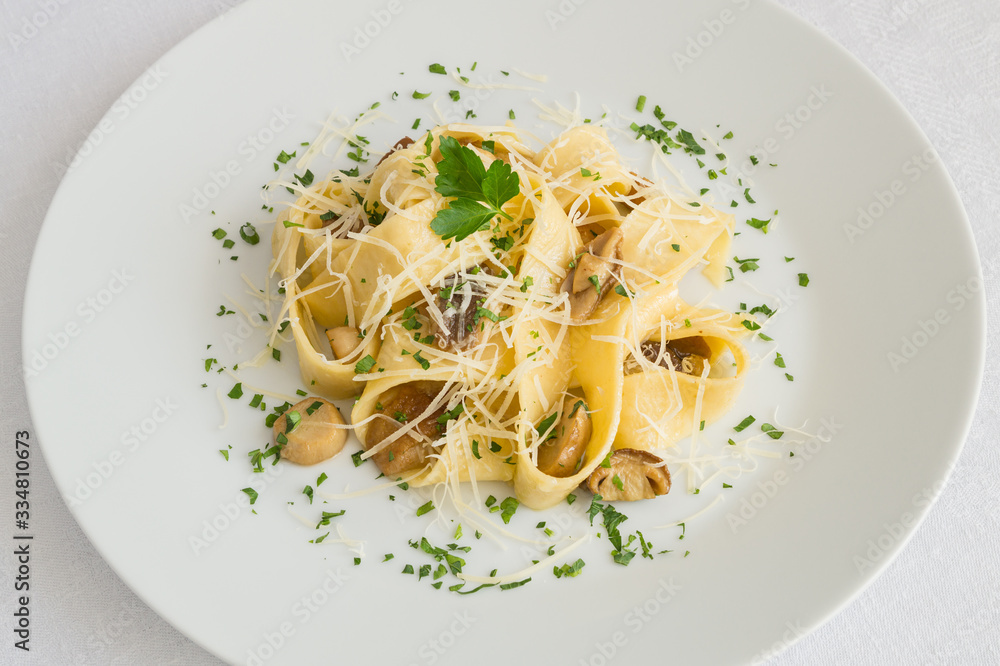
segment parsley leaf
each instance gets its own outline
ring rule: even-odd
[[[459,241],[487,226],[494,217],[501,215],[510,219],[502,210],[502,206],[519,193],[519,179],[508,164],[498,160],[491,163],[489,169],[485,168],[478,154],[452,137],[442,136],[440,140],[441,161],[437,164],[439,173],[435,181],[435,190],[446,197],[454,197],[447,208],[438,212],[431,224],[431,229],[445,240],[453,238]]]

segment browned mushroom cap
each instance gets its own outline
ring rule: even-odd
[[[447,351],[464,351],[475,345],[478,339],[482,315],[479,311],[487,296],[487,292],[484,285],[472,278],[457,273],[444,279],[442,287],[437,293],[435,305],[442,315],[444,327],[439,323],[436,317],[429,317],[431,322],[431,331],[435,338],[435,344],[439,349]],[[479,271],[486,274],[485,268],[480,267]]]
[[[332,404],[321,398],[308,397],[293,406],[275,421],[273,427],[273,443],[281,448],[280,458],[304,465],[311,465],[329,459],[341,451],[347,439],[347,429],[342,427],[345,423],[338,409]]]
[[[692,336],[664,342],[654,341],[648,341],[641,344],[640,348],[643,355],[648,361],[666,368],[672,368],[678,372],[697,376],[701,376],[711,354],[711,348],[702,336]]]
[[[426,411],[436,397],[438,387],[426,382],[414,382],[397,387],[383,394],[376,406],[376,417],[368,427],[365,444],[366,451],[372,448]],[[372,457],[382,473],[389,477],[397,477],[401,474],[421,468],[426,464],[428,456],[440,448],[433,443],[442,437],[444,429],[437,419],[446,410],[443,403],[439,408],[418,423],[414,429],[399,437]]]
[[[570,269],[561,288],[570,294],[571,317],[576,321],[583,321],[591,315],[603,297],[612,290],[617,278],[617,270],[612,261],[620,261],[623,235],[620,229],[616,227],[604,232],[585,247],[584,253],[578,256],[571,264]]]
[[[571,397],[563,402],[563,412],[560,420],[551,432],[550,438],[538,447],[538,468],[542,473],[555,477],[564,478],[572,475],[576,472],[583,457],[592,434],[591,420],[585,402]]]
[[[401,139],[391,148],[389,152],[385,153],[380,160],[376,164],[376,168],[390,156],[395,152],[406,148],[413,143],[413,139],[407,136]]]
[[[329,340],[335,357],[339,360],[349,356],[363,340],[359,335],[359,330],[354,327],[343,326],[327,329],[326,334]]]
[[[619,449],[610,456],[610,468],[599,466],[588,478],[585,484],[590,491],[601,496],[605,501],[634,501],[642,499],[651,499],[657,496],[667,494],[671,486],[670,474],[662,459],[649,452],[633,449]]]

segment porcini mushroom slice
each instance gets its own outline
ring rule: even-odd
[[[281,448],[280,458],[304,465],[311,465],[329,459],[341,451],[347,439],[347,429],[344,420],[337,407],[321,398],[308,397],[294,405],[275,421],[273,427],[273,443]]]
[[[678,372],[697,376],[701,376],[712,353],[707,342],[699,335],[662,342],[656,341],[648,341],[641,344],[640,348],[643,355],[648,361],[666,368],[672,368]]]
[[[447,351],[464,351],[475,345],[478,339],[481,315],[479,311],[487,296],[485,286],[473,278],[460,274],[454,274],[444,279],[442,287],[437,293],[434,304],[442,316],[443,326],[436,316],[430,316],[432,333],[435,339],[435,344],[439,349]]]
[[[608,230],[589,243],[582,254],[575,258],[561,288],[570,294],[571,317],[576,321],[583,321],[591,315],[604,296],[612,290],[617,279],[617,271],[614,262],[621,260],[621,248],[623,237],[621,230],[616,227]]]
[[[404,149],[411,145],[414,141],[410,137],[406,136],[401,139],[386,153],[382,157],[376,164],[376,168],[396,151]]]
[[[539,471],[550,476],[561,478],[571,476],[576,472],[583,457],[592,434],[592,423],[585,403],[581,400],[570,397],[564,401],[562,415],[548,439],[538,446],[537,464]]]
[[[329,340],[335,357],[339,360],[345,358],[351,354],[363,340],[359,335],[359,330],[354,327],[343,326],[327,329],[326,334]]]
[[[633,449],[619,449],[610,456],[610,467],[598,466],[584,484],[590,491],[601,496],[605,501],[633,501],[652,498],[669,493],[671,482],[669,471],[660,458],[649,452]]]
[[[421,382],[413,382],[385,392],[376,405],[376,417],[369,425],[365,442],[366,450],[371,449],[423,414],[435,399],[437,392],[432,385]],[[436,419],[446,411],[444,403],[411,430],[397,438],[371,457],[384,475],[395,478],[401,474],[421,468],[426,464],[429,455],[440,447],[434,443],[442,437],[445,428]]]

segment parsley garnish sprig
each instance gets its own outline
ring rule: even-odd
[[[505,162],[496,159],[486,170],[477,152],[462,145],[454,137],[442,136],[440,140],[440,151],[443,158],[437,163],[438,173],[435,190],[444,197],[454,197],[447,208],[438,211],[430,226],[443,240],[454,239],[460,241],[479,230],[488,228],[491,221],[499,215],[511,221],[512,217],[501,210],[503,205],[519,193],[519,178]]]

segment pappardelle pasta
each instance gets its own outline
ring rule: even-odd
[[[639,500],[668,493],[671,482],[666,464],[658,454],[727,413],[740,391],[750,359],[742,343],[752,316],[693,306],[679,298],[677,283],[696,269],[720,287],[734,230],[734,216],[671,194],[666,188],[630,171],[602,128],[585,124],[569,129],[535,153],[516,127],[452,124],[432,129],[416,140],[402,139],[368,175],[337,174],[301,190],[299,199],[280,215],[271,241],[285,293],[283,310],[295,340],[303,380],[330,400],[357,397],[350,420],[365,452],[386,476],[419,486],[489,480],[511,482],[521,503],[537,509],[551,507],[582,484],[606,500]],[[343,446],[342,434],[338,444],[301,458],[309,463]],[[277,424],[276,437],[287,431],[287,424]]]

